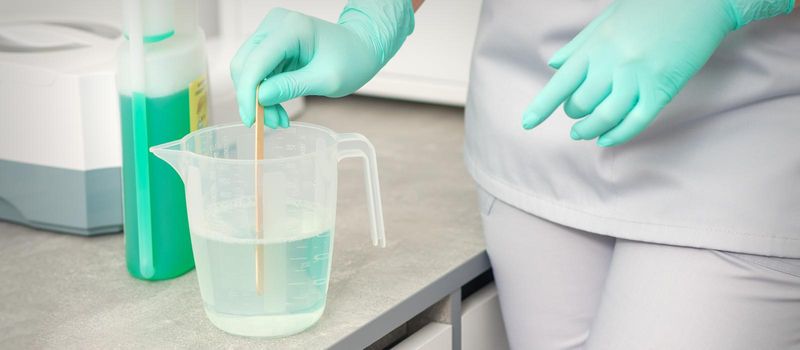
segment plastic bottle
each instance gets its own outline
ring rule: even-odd
[[[125,39],[118,54],[117,85],[120,99],[123,160],[122,164],[123,202],[126,259],[128,271],[135,277],[148,280],[169,279],[183,274],[194,268],[187,217],[183,183],[168,164],[158,159],[149,152],[149,147],[177,139],[206,125],[208,108],[207,59],[204,34],[197,24],[196,0],[124,0]]]

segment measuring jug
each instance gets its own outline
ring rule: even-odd
[[[338,134],[326,128],[308,123],[293,122],[291,128],[266,130],[264,134],[264,159],[256,161],[254,130],[240,124],[209,127],[191,133],[179,140],[153,147],[150,151],[167,162],[179,173],[185,187],[189,227],[198,280],[206,313],[214,325],[229,333],[250,336],[283,336],[299,332],[313,325],[322,315],[325,305],[331,264],[332,242],[335,224],[337,185],[337,162],[343,158],[358,157],[364,159],[366,188],[373,245],[385,246],[384,230],[375,152],[371,143],[363,135],[351,133]],[[261,215],[260,229],[256,229],[256,215]],[[255,204],[260,196],[260,206]]]

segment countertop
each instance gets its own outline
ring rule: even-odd
[[[338,209],[328,304],[322,319],[313,327],[298,335],[277,339],[246,338],[227,334],[215,328],[205,316],[194,271],[173,280],[150,282],[133,279],[125,269],[123,235],[115,234],[88,238],[37,230],[0,221],[0,344],[5,348],[164,348],[251,347],[284,349],[353,348],[367,346],[440,298],[489,268],[482,236],[474,184],[468,175],[462,161],[463,109],[361,97],[340,99],[311,98],[299,120],[323,125],[340,132],[359,132],[368,137],[377,149],[388,245],[382,249],[371,246],[360,160],[345,160],[340,163]]]

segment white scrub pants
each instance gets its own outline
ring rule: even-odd
[[[587,349],[594,350],[663,349],[741,350],[800,349],[800,260],[775,258],[632,241],[580,231],[544,220],[513,207],[479,189],[483,222],[488,252],[493,268],[509,342],[513,349]]]

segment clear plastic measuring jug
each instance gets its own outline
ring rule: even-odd
[[[364,159],[367,196],[373,244],[385,246],[385,239],[375,153],[372,144],[362,135],[353,133],[339,134],[323,127],[294,121],[291,128],[264,131],[264,160],[255,161],[255,142],[253,130],[240,124],[209,127],[192,133],[179,140],[153,147],[150,151],[173,166],[184,182],[191,240],[201,294],[207,316],[219,328],[230,333],[249,336],[283,336],[299,332],[313,325],[322,315],[326,301],[335,223],[338,160],[349,157],[360,157]],[[256,226],[256,207],[261,217],[260,230]],[[260,196],[260,206],[255,205]]]

